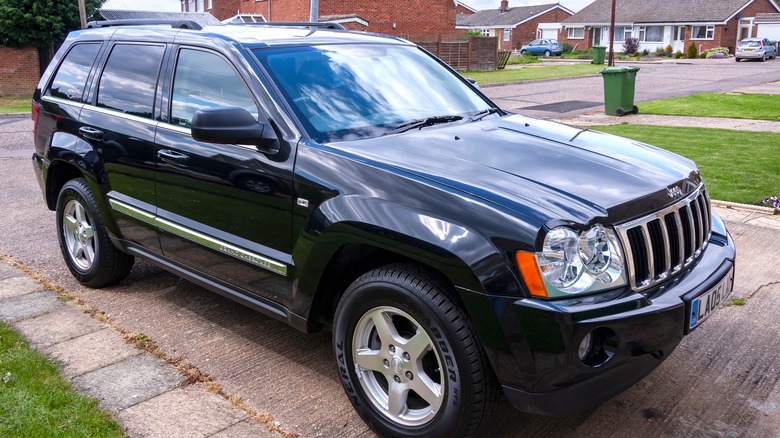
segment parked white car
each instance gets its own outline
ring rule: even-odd
[[[751,38],[742,40],[736,50],[735,57],[736,62],[738,62],[742,59],[759,59],[764,62],[767,59],[772,59],[777,58],[777,42],[771,42],[767,39]]]

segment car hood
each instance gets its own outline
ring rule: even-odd
[[[700,185],[699,172],[692,161],[658,148],[619,137],[518,115],[513,115],[481,121],[443,125],[365,140],[338,143],[333,146],[344,151],[450,187],[545,223],[555,218],[574,221],[583,224],[607,217],[614,223],[641,216],[670,204],[680,192],[666,190],[677,185],[685,195]]]

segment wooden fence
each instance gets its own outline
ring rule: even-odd
[[[498,62],[498,37],[478,37],[463,35],[440,35],[403,35],[404,38],[424,48],[438,57],[453,68],[460,71],[496,71]]]

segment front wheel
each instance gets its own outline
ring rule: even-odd
[[[466,314],[452,297],[448,288],[433,275],[410,265],[393,265],[372,271],[360,277],[347,289],[336,310],[334,330],[334,348],[344,389],[356,410],[369,426],[383,436],[473,436],[486,421],[495,407],[499,393],[498,386],[483,349]]]
[[[62,254],[70,271],[79,282],[87,286],[98,288],[117,282],[126,276],[130,271],[134,261],[133,257],[116,249],[110,240],[98,210],[94,196],[83,177],[66,182],[59,193],[56,209],[57,235]]]
[[[551,52],[548,50],[547,50],[544,52],[544,56],[547,57],[551,56]]]

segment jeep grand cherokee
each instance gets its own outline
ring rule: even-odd
[[[113,26],[72,32],[47,68],[34,94],[35,150],[32,161],[48,207],[56,212],[56,227],[64,260],[75,277],[86,286],[103,287],[123,279],[137,257],[307,332],[331,328],[337,368],[347,396],[367,424],[383,435],[451,436],[476,434],[495,406],[502,390],[514,407],[531,413],[564,414],[592,408],[636,383],[662,362],[686,335],[700,325],[732,290],[735,247],[720,218],[712,213],[706,187],[694,162],[654,147],[608,135],[504,112],[460,75],[417,46],[398,38],[305,26]]]

